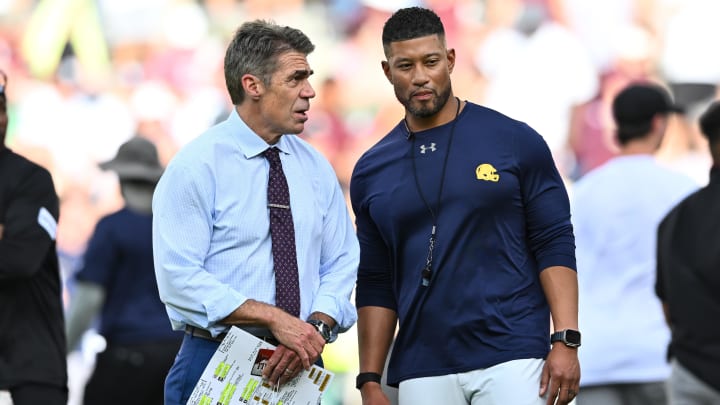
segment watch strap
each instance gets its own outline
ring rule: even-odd
[[[575,330],[569,329],[558,331],[552,334],[550,338],[551,343],[561,342],[567,346],[575,348],[581,346],[581,338],[580,332]],[[570,336],[570,338],[567,337]]]
[[[356,378],[356,387],[359,391],[363,385],[368,382],[375,382],[381,384],[382,377],[379,373],[371,372],[364,372],[358,374]]]

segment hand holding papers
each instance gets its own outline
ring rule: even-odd
[[[304,370],[295,378],[280,386],[272,386],[262,379],[262,371],[276,347],[236,327],[232,327],[212,357],[200,378],[186,405],[312,405],[319,404],[322,393],[326,391],[335,374],[315,365],[308,370]]]

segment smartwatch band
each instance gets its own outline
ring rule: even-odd
[[[377,373],[373,372],[364,372],[358,374],[356,378],[356,388],[359,390],[365,383],[370,382],[375,382],[379,384],[381,383],[381,375]]]

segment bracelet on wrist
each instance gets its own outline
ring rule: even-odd
[[[381,376],[379,373],[371,372],[362,372],[357,375],[356,380],[356,388],[359,390],[365,383],[370,382],[375,382],[379,384],[381,383]]]

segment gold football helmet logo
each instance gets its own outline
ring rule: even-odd
[[[482,180],[486,181],[497,182],[499,181],[499,175],[494,167],[491,164],[485,163],[479,165],[476,169],[476,176],[478,180]]]

